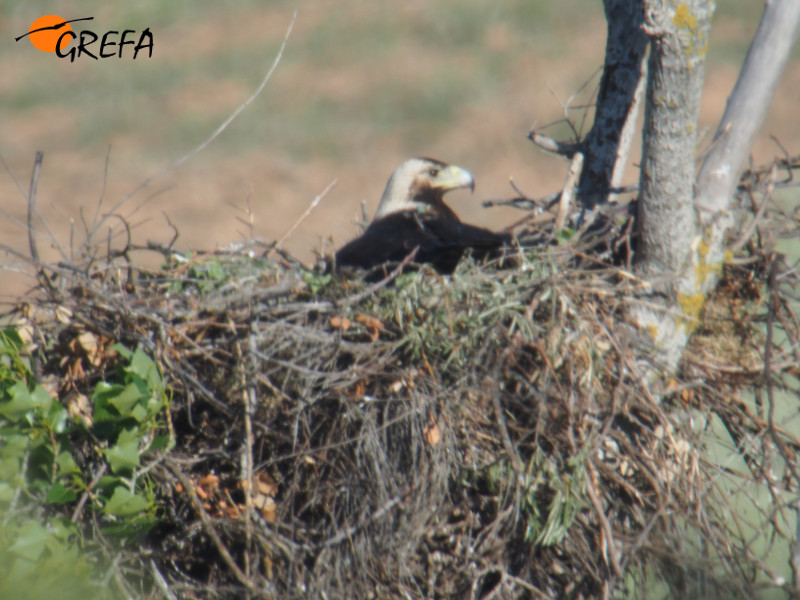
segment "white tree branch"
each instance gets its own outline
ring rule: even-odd
[[[756,136],[762,125],[775,90],[783,72],[800,29],[800,0],[767,0],[764,13],[735,86],[728,100],[726,108],[716,133],[713,144],[702,165],[697,177],[695,204],[704,223],[722,213],[728,212],[734,191]]]

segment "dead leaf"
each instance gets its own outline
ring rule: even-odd
[[[198,485],[202,486],[209,489],[218,489],[220,480],[219,477],[212,473],[204,476],[198,481]]]
[[[33,345],[34,327],[30,320],[26,319],[20,320],[14,325],[27,351],[32,350],[31,346],[37,347]]]
[[[265,471],[262,471],[256,474],[257,486],[259,492],[267,496],[276,496],[278,492],[278,485],[272,477]]]
[[[100,342],[97,336],[93,332],[85,331],[78,335],[77,341],[87,358],[90,364],[94,366],[99,366],[102,361],[102,352],[100,349]]]
[[[276,510],[277,506],[275,502],[271,497],[265,496],[264,498],[264,502],[258,507],[261,514],[264,519],[269,522],[274,522],[277,517]]]
[[[346,317],[334,316],[330,318],[329,323],[332,328],[342,331],[346,331],[350,329],[352,325],[352,321],[351,321]]]
[[[77,391],[71,391],[64,400],[69,416],[74,419],[80,419],[86,428],[91,428],[93,421],[92,407],[87,396]]]
[[[359,401],[363,399],[365,394],[366,388],[366,384],[364,380],[359,380],[351,389],[346,392],[347,396],[352,401]]]
[[[435,421],[429,426],[422,431],[428,444],[432,446],[438,445],[441,441],[442,435],[437,423]]]
[[[371,316],[362,314],[356,315],[355,321],[365,326],[369,332],[373,341],[377,340],[381,331],[385,328],[381,320]]]
[[[214,490],[218,489],[219,485],[219,477],[214,474],[208,474],[199,479],[195,487],[195,491],[200,498],[204,500],[208,499],[212,494]]]
[[[58,306],[55,310],[55,317],[58,322],[65,324],[70,323],[73,315],[71,310],[66,307],[62,306]]]

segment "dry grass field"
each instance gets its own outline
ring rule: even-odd
[[[591,100],[603,56],[605,25],[600,1],[572,0],[558,3],[447,1],[394,4],[347,1],[240,2],[224,7],[212,2],[130,3],[62,2],[58,9],[64,18],[95,17],[85,25],[95,31],[150,28],[154,37],[154,57],[63,60],[35,49],[26,39],[14,42],[36,17],[54,10],[48,3],[2,1],[2,77],[0,81],[0,154],[5,164],[0,177],[0,237],[5,245],[27,253],[26,193],[35,150],[46,154],[39,184],[37,229],[45,259],[56,259],[84,239],[84,225],[112,208],[138,185],[194,149],[251,94],[269,68],[294,12],[298,15],[282,61],[262,94],[208,147],[134,195],[115,211],[133,223],[137,242],[171,239],[167,217],[181,231],[177,247],[210,249],[246,238],[278,239],[330,182],[337,184],[287,241],[287,249],[305,261],[329,239],[337,247],[354,235],[362,201],[373,211],[390,171],[408,156],[428,155],[469,168],[477,181],[476,194],[460,193],[451,198],[463,218],[497,228],[520,216],[512,209],[481,209],[482,199],[510,195],[510,176],[531,196],[549,194],[560,186],[567,166],[535,149],[524,137],[531,126],[543,127],[568,116],[586,132],[581,105]],[[719,2],[710,45],[702,124],[711,135],[759,18],[760,3],[741,0]],[[774,133],[791,153],[800,147],[800,120],[797,115],[800,63],[796,56],[787,70],[754,153],[755,162],[765,161],[780,151],[768,136]],[[0,254],[0,295],[9,302],[33,281],[17,270],[28,270],[19,259]],[[571,132],[561,123],[547,131],[565,139]]]

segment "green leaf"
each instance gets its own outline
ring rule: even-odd
[[[131,516],[139,513],[146,509],[149,503],[145,497],[131,493],[127,488],[120,486],[115,489],[111,498],[103,510],[106,514],[110,514],[120,516]]]
[[[137,404],[135,408],[131,411],[130,416],[140,423],[146,420],[147,416],[147,409],[141,404]]]
[[[60,452],[56,460],[58,467],[58,476],[62,476],[81,472],[70,452],[65,450]]]
[[[117,384],[110,384],[101,380],[95,387],[92,399],[94,406],[94,421],[97,423],[111,422],[119,420],[120,416],[118,410],[110,403],[110,399],[120,394],[125,389],[124,386]]]
[[[54,433],[58,434],[65,433],[68,416],[67,411],[63,405],[58,402],[53,402],[51,397],[51,404],[47,411],[44,419],[45,423]]]
[[[147,354],[140,349],[137,348],[132,357],[129,365],[125,370],[129,373],[134,373],[138,375],[149,384],[154,373],[158,376],[158,370],[155,364]],[[156,378],[160,381],[160,376]]]
[[[104,453],[113,472],[116,473],[122,470],[128,470],[136,467],[140,465],[139,449],[139,442],[140,434],[134,429],[129,429],[121,432],[115,445],[105,450]]]
[[[35,407],[45,412],[49,411],[54,400],[52,396],[40,385],[36,385],[31,395],[34,402]]]
[[[573,238],[575,234],[574,230],[567,227],[563,228],[563,229],[556,233],[556,238],[559,244],[559,245],[563,245],[569,241]]]
[[[172,445],[172,441],[170,435],[159,435],[154,438],[150,445],[148,449],[149,452],[156,452],[162,450],[169,449]]]
[[[145,396],[140,389],[135,383],[130,383],[117,395],[113,396],[108,399],[109,403],[117,409],[122,417],[126,417],[131,416],[131,412],[134,406]]]
[[[139,516],[135,517],[135,521],[124,521],[120,520],[101,527],[103,534],[124,537],[132,537],[137,538],[151,530],[159,524],[159,520],[152,518],[146,518]]]
[[[0,331],[0,352],[16,354],[23,350],[24,344],[22,339],[17,330],[13,327],[9,327]]]
[[[207,264],[207,276],[211,279],[218,281],[222,281],[225,277],[225,271],[219,262],[215,261],[209,261]]]
[[[23,381],[17,381],[14,385],[9,388],[7,392],[10,397],[9,401],[0,404],[0,414],[15,422],[21,419],[28,413],[36,408],[36,404],[34,399]]]
[[[57,481],[49,490],[45,498],[45,503],[58,504],[62,504],[74,501],[77,497],[77,493],[73,490],[66,487]]]
[[[36,521],[29,521],[18,528],[18,537],[8,549],[18,556],[31,561],[36,561],[44,550],[46,541],[49,534],[47,530]]]
[[[119,343],[117,343],[112,346],[112,349],[116,351],[123,358],[129,361],[133,355],[133,352],[123,345]]]

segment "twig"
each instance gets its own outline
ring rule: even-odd
[[[295,221],[278,241],[272,249],[281,248],[283,244],[296,229],[311,213],[318,205],[321,201],[333,188],[339,182],[335,178],[320,194],[316,196],[301,216]]]
[[[594,480],[596,477],[596,473],[590,462],[587,461],[586,465],[585,480],[587,493],[592,504],[604,534],[605,542],[603,550],[607,563],[618,577],[622,577],[622,572],[617,555],[617,545],[612,530],[596,492],[594,488]]]
[[[778,292],[777,279],[782,256],[773,254],[770,258],[768,281],[769,299],[766,328],[766,336],[764,354],[764,377],[768,401],[768,419],[770,436],[777,447],[785,462],[786,467],[791,473],[796,483],[800,483],[800,474],[796,460],[796,453],[789,451],[779,433],[775,423],[775,408],[773,366],[772,361],[774,320],[779,309],[778,304]]]
[[[791,545],[792,554],[791,555],[790,562],[792,569],[792,585],[795,591],[796,592],[800,592],[800,497],[794,502],[794,508],[796,515],[796,528],[795,537]]]
[[[524,472],[524,464],[512,442],[508,431],[508,427],[503,410],[499,400],[499,392],[497,383],[500,372],[499,364],[495,370],[495,377],[491,380],[484,381],[484,386],[488,388],[487,391],[491,398],[494,411],[495,420],[497,424],[503,446],[513,469],[517,477],[518,485],[523,488],[527,485],[525,481]]]
[[[205,532],[210,536],[222,559],[234,574],[238,581],[250,591],[255,591],[255,587],[253,583],[242,571],[236,563],[216,531],[211,518],[206,511],[198,497],[194,485],[186,475],[169,460],[165,462],[166,468],[177,478],[189,496],[192,504],[202,520]]]
[[[752,220],[739,239],[730,247],[730,252],[735,255],[749,240],[758,224],[761,222],[766,209],[770,202],[775,185],[775,181],[777,170],[777,165],[773,164],[771,168],[767,185],[761,204]]]
[[[102,225],[110,214],[114,213],[123,205],[140,191],[184,163],[204,149],[218,137],[232,123],[235,118],[259,96],[271,78],[282,58],[297,17],[297,11],[295,11],[283,39],[277,54],[271,66],[260,84],[250,97],[237,107],[230,116],[225,119],[211,134],[207,139],[189,152],[165,168],[146,179],[114,205],[99,221],[94,224],[93,232]],[[89,236],[83,246],[90,244],[91,236]]]
[[[562,230],[566,222],[572,202],[582,170],[583,164],[583,154],[578,152],[573,155],[564,186],[559,199],[559,204],[554,227],[554,232],[558,232]]]
[[[101,207],[105,199],[105,195],[107,190],[108,176],[108,172],[110,163],[111,149],[111,145],[109,145],[107,149],[104,165],[103,179],[102,188],[97,203],[92,223],[92,228],[89,227],[86,221],[83,217],[83,207],[81,207],[80,213],[82,222],[84,227],[84,232],[86,239],[90,239],[96,230],[96,226],[100,212]],[[84,250],[86,250],[88,246],[84,245]],[[74,250],[72,246],[70,248],[71,252]]]
[[[160,571],[154,559],[150,559],[150,564],[151,572],[156,585],[168,600],[177,600],[176,596],[172,592],[169,588],[169,585]]]
[[[403,493],[389,500],[372,513],[372,514],[365,518],[359,523],[341,530],[331,537],[318,545],[323,548],[332,546],[352,537],[352,535],[372,523],[380,519],[396,506],[402,502],[415,488],[413,485]]]
[[[236,343],[237,363],[240,367],[242,382],[242,389],[244,404],[245,438],[242,448],[242,479],[247,483],[244,487],[245,495],[245,517],[246,550],[244,557],[247,576],[251,575],[249,558],[252,545],[252,512],[254,488],[253,455],[253,440],[252,417],[257,400],[257,394],[254,376],[258,372],[256,355],[257,347],[255,336],[255,325],[251,323],[251,334],[248,338],[248,345],[247,349],[250,371],[249,375],[245,370],[243,352],[240,344]]]
[[[39,261],[39,254],[34,234],[34,226],[33,221],[36,210],[36,196],[38,185],[39,176],[43,160],[43,151],[36,151],[34,166],[32,172],[28,197],[28,210],[27,221],[29,244],[32,258],[38,266]]]
[[[581,144],[559,142],[554,139],[539,133],[532,129],[527,136],[535,145],[549,153],[563,156],[571,159],[581,148]]]
[[[540,210],[548,207],[560,197],[560,192],[555,192],[540,198],[531,198],[524,195],[508,199],[489,199],[482,201],[482,207],[487,208],[498,206],[508,206],[522,210],[532,211],[536,210]]]
[[[97,485],[107,469],[107,463],[103,462],[95,476],[86,488],[71,517],[71,522],[77,522],[81,512],[88,499],[91,490]]]

